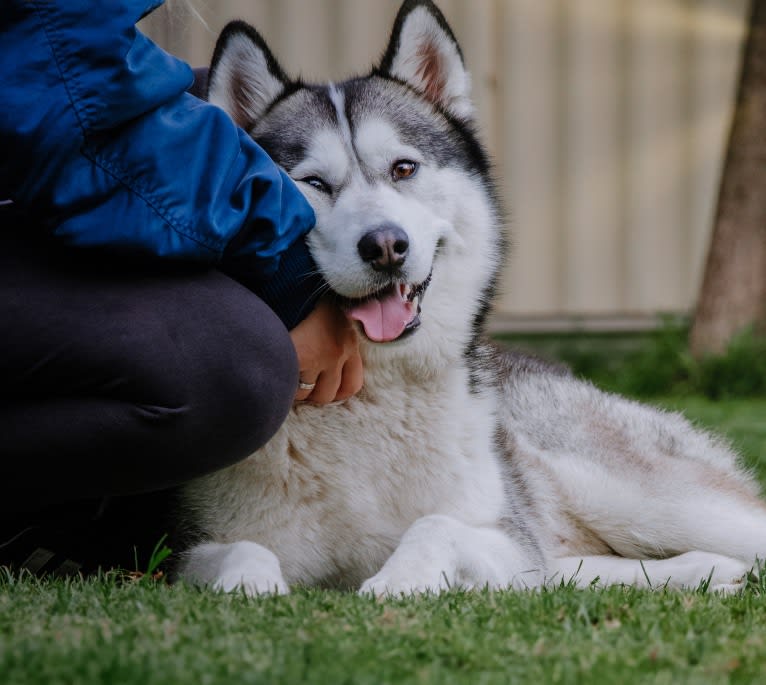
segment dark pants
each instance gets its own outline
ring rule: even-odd
[[[0,515],[55,508],[69,502],[158,491],[237,462],[265,443],[277,430],[288,413],[297,386],[298,370],[294,349],[284,325],[259,298],[218,271],[197,267],[117,261],[94,252],[54,247],[40,241],[19,242],[3,237],[20,233],[24,228],[7,225],[9,213],[2,212],[0,232]]]

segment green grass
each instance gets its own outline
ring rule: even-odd
[[[382,602],[334,592],[299,591],[290,596],[250,599],[161,584],[127,583],[105,580],[54,582],[6,580],[0,594],[0,671],[3,683],[145,683],[331,683],[697,683],[758,682],[766,657],[766,614],[763,582],[735,597],[720,597],[701,592],[640,592],[632,589],[582,590],[567,588],[537,593],[461,593]]]
[[[0,685],[78,683],[150,684],[285,683],[368,684],[597,683],[761,683],[766,665],[766,576],[765,572],[738,596],[720,597],[703,591],[651,592],[620,588],[578,590],[568,587],[534,593],[449,592],[445,595],[382,601],[334,592],[299,590],[289,596],[250,599],[145,579],[137,581],[114,575],[85,580],[39,580],[0,574]],[[678,382],[679,346],[651,337],[639,339],[580,341],[580,346],[550,339],[597,369],[612,369],[605,377],[614,384],[628,377],[638,377],[650,358],[672,360],[673,391],[652,400],[664,407],[683,411],[698,424],[727,434],[766,485],[766,397],[714,401],[701,395],[683,396]]]
[[[566,362],[576,374],[589,378],[605,389],[634,396],[648,398],[666,395],[686,396],[690,394],[699,394],[712,399],[727,399],[749,397],[766,397],[766,337],[746,329],[734,338],[724,355],[693,360],[687,348],[688,324],[682,320],[667,319],[665,325],[656,331],[641,333],[579,333],[567,335],[546,334],[530,335],[500,335],[499,340],[546,357]]]

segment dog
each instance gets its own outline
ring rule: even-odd
[[[292,176],[316,211],[317,223],[307,242],[324,279],[360,333],[365,372],[365,388],[350,400],[325,406],[297,404],[273,440],[243,462],[188,484],[183,491],[183,523],[198,535],[182,556],[179,575],[187,581],[250,594],[287,592],[293,584],[357,590],[379,596],[441,591],[450,588],[529,589],[559,583],[694,588],[705,582],[712,591],[736,592],[766,547],[766,510],[757,485],[725,442],[695,428],[683,418],[603,392],[560,367],[494,346],[485,339],[485,326],[506,248],[502,214],[487,155],[477,136],[468,74],[458,42],[440,11],[430,0],[406,0],[400,9],[383,59],[367,76],[317,86],[288,78],[260,35],[242,21],[229,24],[219,37],[209,74],[209,101],[222,107]]]

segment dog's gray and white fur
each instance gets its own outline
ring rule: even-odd
[[[275,438],[241,464],[192,483],[184,491],[185,522],[201,535],[183,557],[181,577],[227,590],[286,592],[293,583],[357,589],[378,594],[439,590],[449,587],[533,588],[574,578],[578,585],[624,583],[645,586],[695,587],[709,578],[713,590],[732,591],[742,586],[748,570],[766,550],[766,511],[754,480],[738,465],[736,455],[720,440],[694,428],[679,415],[664,413],[602,392],[561,369],[492,347],[481,336],[504,251],[502,220],[486,156],[475,135],[469,79],[458,44],[440,12],[430,1],[406,0],[400,11],[383,61],[370,75],[336,84],[310,85],[288,79],[256,31],[239,21],[229,25],[219,39],[210,74],[209,100],[227,110],[296,180],[315,209],[318,222],[308,241],[321,272],[360,329],[366,383],[358,396],[331,406],[297,405]]]

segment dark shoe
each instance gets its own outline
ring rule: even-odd
[[[49,575],[55,577],[92,574],[100,570],[118,569],[145,572],[154,548],[168,530],[166,514],[172,502],[173,493],[162,492],[128,497],[106,498],[66,504],[50,508],[42,512],[24,514],[0,512],[0,566],[5,566],[14,571],[24,570],[38,576]]]
[[[83,565],[81,560],[71,559],[67,554],[54,551],[57,546],[41,527],[33,525],[25,528],[16,533],[13,537],[0,543],[0,566],[7,566],[13,571],[26,571],[35,575],[50,575],[56,577],[74,576],[81,570]]]

